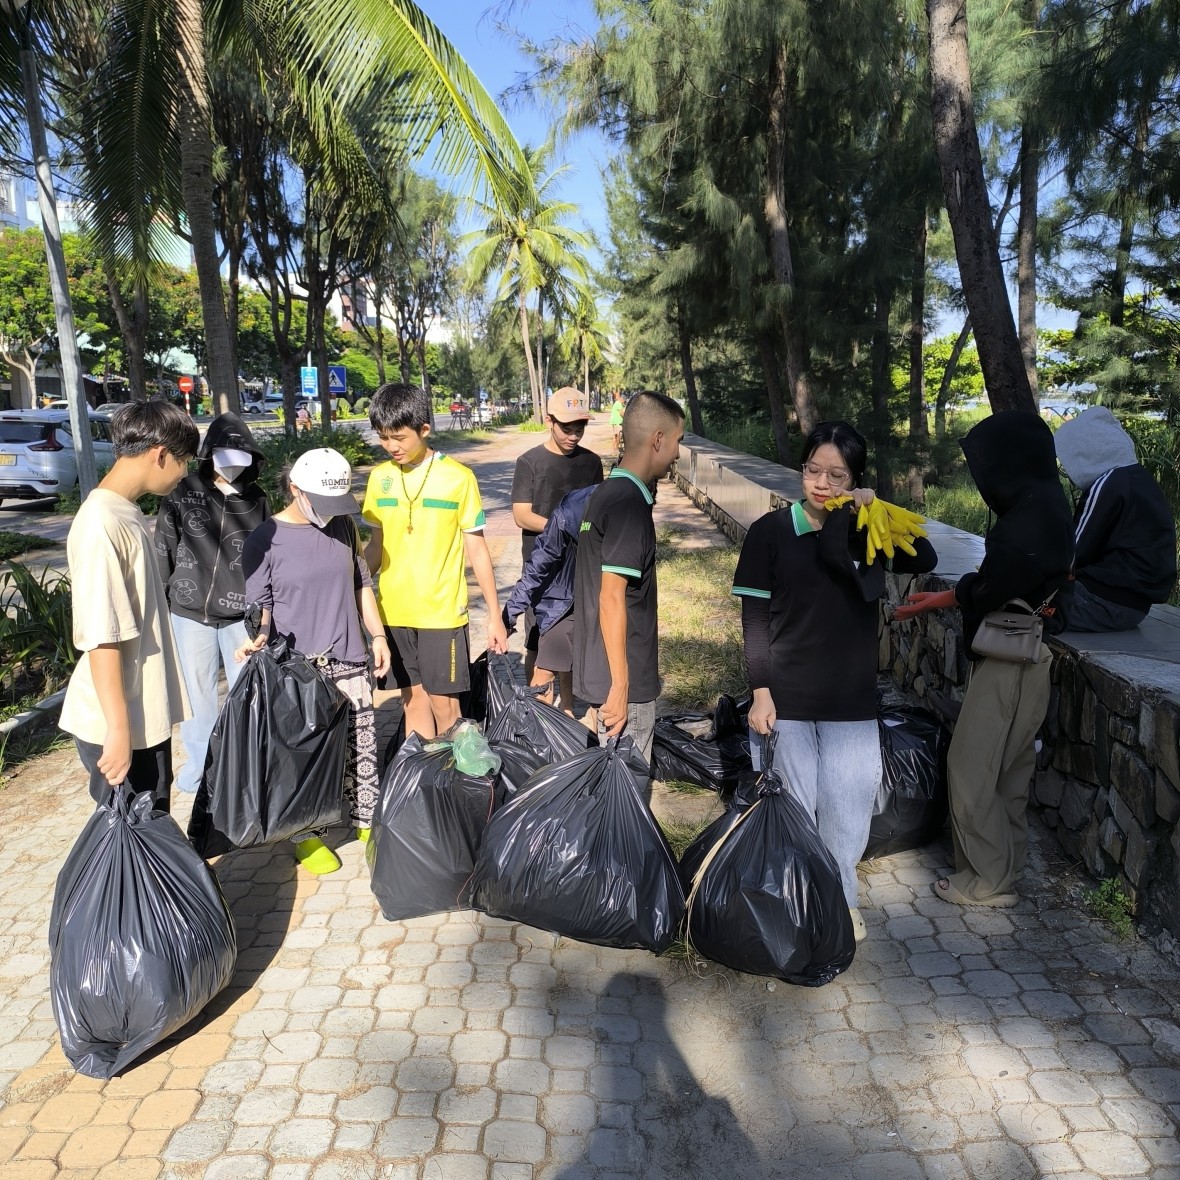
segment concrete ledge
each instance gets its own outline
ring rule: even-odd
[[[1112,634],[1065,633],[1048,641],[1054,657],[1050,706],[1038,740],[1037,768],[1030,797],[1064,848],[1098,878],[1117,876],[1136,904],[1139,919],[1180,937],[1180,609],[1156,606],[1136,630]],[[797,500],[802,492],[800,473],[687,434],[674,475],[679,487],[738,545],[750,524],[762,514]],[[959,612],[936,612],[901,625],[889,625],[882,610],[878,666],[905,690],[923,699],[952,724],[966,686],[969,658],[963,647]],[[928,533],[940,559],[934,573],[916,578],[890,575],[886,608],[898,604],[911,589],[948,589],[983,559],[983,539],[931,520]]]

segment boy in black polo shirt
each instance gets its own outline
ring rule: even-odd
[[[655,718],[654,703],[659,694],[657,604],[655,569],[656,536],[652,519],[653,496],[648,488],[667,473],[678,456],[684,432],[684,412],[674,400],[659,393],[645,392],[633,396],[623,418],[624,458],[590,499],[579,538],[574,616],[574,673],[576,694],[596,706],[599,735],[612,737],[624,731],[650,760]]]

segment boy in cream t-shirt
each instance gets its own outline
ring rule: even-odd
[[[74,736],[80,758],[90,777],[90,794],[100,803],[111,788],[126,781],[134,792],[150,791],[156,808],[168,811],[172,778],[171,735],[173,725],[187,718],[188,708],[163,589],[145,519],[136,502],[143,494],[167,495],[181,479],[198,447],[199,434],[191,419],[178,408],[162,401],[121,405],[111,418],[111,433],[115,463],[77,512],[66,543],[72,588],[74,644],[83,652],[68,686],[60,720],[61,728]]]

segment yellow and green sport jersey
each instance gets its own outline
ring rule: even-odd
[[[468,623],[468,597],[465,566],[464,533],[483,528],[485,516],[475,475],[469,468],[439,452],[405,474],[393,461],[382,462],[369,476],[362,512],[363,519],[382,530],[382,552],[377,588],[381,617],[387,626],[426,629],[452,629]]]

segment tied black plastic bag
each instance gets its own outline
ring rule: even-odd
[[[215,877],[169,814],[152,810],[150,795],[119,788],[95,810],[67,857],[57,878],[49,926],[51,1000],[64,1054],[80,1073],[104,1080],[124,1071],[143,1053],[193,1019],[231,981],[237,953],[236,929]]]
[[[446,741],[426,743],[414,733],[404,743],[384,775],[366,854],[372,889],[387,920],[399,920],[468,906],[470,879],[485,828],[504,794],[491,775],[482,778],[464,774],[456,768],[452,748]]]
[[[229,694],[211,736],[200,788],[194,801],[188,834],[195,848],[207,858],[237,847],[271,844],[340,821],[343,808],[343,781],[348,738],[349,701],[309,659],[289,649],[284,639],[276,639],[250,657]]]
[[[865,859],[886,856],[923,846],[935,840],[944,826],[948,812],[946,762],[949,743],[947,733],[935,715],[921,708],[895,708],[883,711],[879,717],[883,775],[875,803]]]
[[[651,775],[655,779],[683,781],[722,793],[736,790],[743,772],[749,772],[752,766],[746,717],[749,702],[737,703],[732,696],[723,694],[718,701],[711,720],[700,714],[684,714],[657,719],[653,739]]]
[[[632,744],[626,737],[542,770],[496,814],[487,830],[472,884],[472,906],[492,915],[521,922],[579,940],[617,948],[640,947],[660,953],[672,943],[684,914],[684,898],[671,849],[643,798],[625,749]]]
[[[487,718],[488,710],[488,654],[486,650],[469,665],[469,687],[465,692],[460,694],[460,710],[461,716],[483,724]]]
[[[510,796],[519,792],[532,777],[548,764],[542,755],[529,747],[512,740],[493,739],[489,741],[490,748],[501,758],[501,766],[498,781]]]
[[[838,869],[819,834],[814,821],[771,769],[760,775],[756,796],[749,808],[734,807],[703,831],[685,852],[680,865],[689,892],[685,925],[688,941],[700,954],[739,971],[776,977],[803,986],[823,986],[848,968],[856,952],[853,928]],[[764,765],[773,766],[773,734],[765,746]]]
[[[544,766],[570,758],[586,750],[597,739],[587,727],[558,709],[537,698],[543,689],[516,685],[511,676],[511,669],[504,657],[488,653],[489,710],[486,731],[489,743],[511,742],[532,750]],[[508,691],[505,685],[510,685],[511,697],[500,695]],[[493,697],[500,700],[493,706]],[[493,692],[493,685],[501,686]]]

